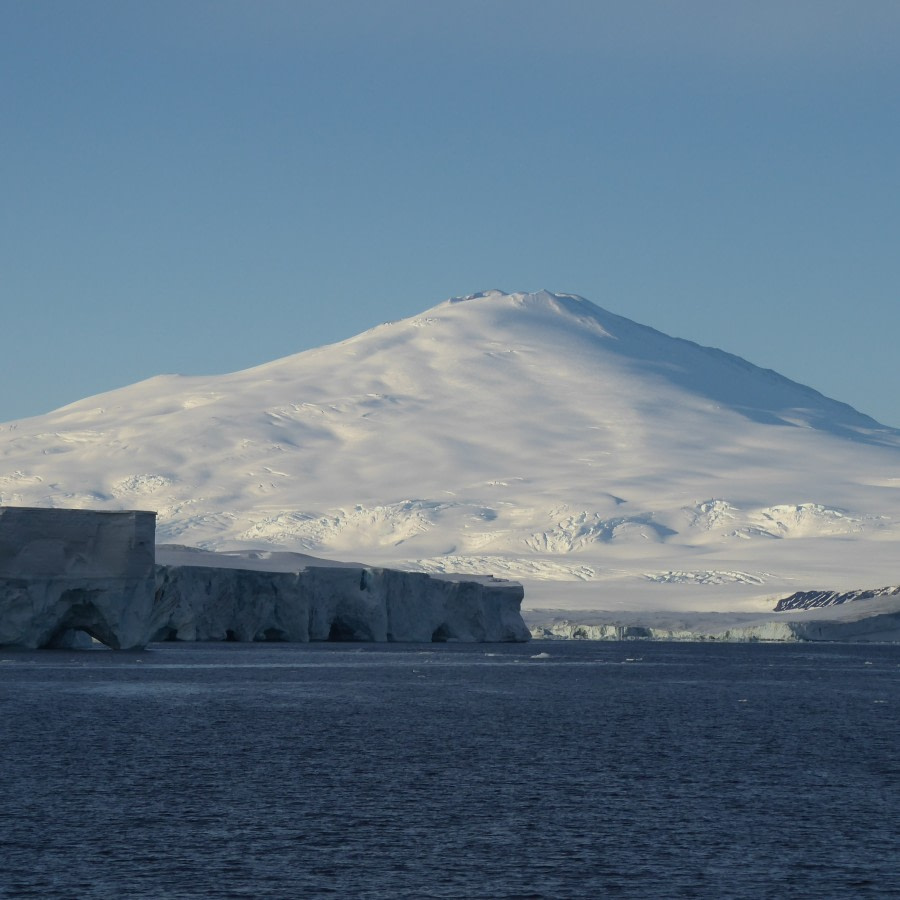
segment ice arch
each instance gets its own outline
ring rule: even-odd
[[[155,513],[139,511],[107,512],[103,511],[14,507],[0,507],[0,644],[36,648],[68,645],[74,632],[82,631],[113,649],[130,649],[145,646],[152,634],[155,584]]]

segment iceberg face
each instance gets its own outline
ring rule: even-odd
[[[154,602],[155,575],[154,570],[155,513],[132,511],[122,512],[14,507],[0,507],[0,644],[32,648],[70,645],[73,630],[83,631],[114,649],[129,649],[146,645]]]
[[[387,569],[315,566],[295,572],[277,572],[203,566],[158,566],[153,635],[154,640],[241,641],[356,641],[399,642],[460,641],[476,642],[525,641],[530,638],[519,611],[524,592],[519,584],[492,580],[458,581]]]
[[[121,511],[112,512],[82,509],[55,509],[0,506],[0,578],[60,578],[71,579],[144,578],[152,574],[155,561],[155,512]]]
[[[180,566],[157,566],[156,597],[153,613],[152,640],[208,641],[227,640],[251,641],[264,640],[308,641],[308,611],[297,592],[297,574]]]

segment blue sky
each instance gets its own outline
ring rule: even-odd
[[[900,5],[892,0],[533,2],[529,0],[353,0],[180,0],[176,2],[6,0],[0,7],[0,336],[0,421],[31,415],[163,372],[221,374],[353,335],[378,323],[411,315],[448,297],[491,288],[572,292],[661,331],[734,352],[846,402],[890,425],[900,426],[897,338],[900,324]]]

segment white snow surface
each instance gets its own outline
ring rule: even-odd
[[[0,425],[0,505],[157,509],[159,541],[221,551],[285,551],[435,573],[459,572],[517,578],[526,585],[525,608],[761,611],[795,590],[860,588],[900,582],[900,434],[839,402],[732,355],[672,337],[605,311],[582,298],[565,294],[487,292],[439,304],[418,316],[377,327],[356,337],[240,372],[210,377],[163,375],[38,416]]]

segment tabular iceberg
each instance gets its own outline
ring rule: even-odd
[[[139,648],[154,640],[324,641],[329,640],[390,641],[527,641],[530,636],[519,612],[524,591],[520,584],[487,578],[453,578],[335,563],[290,556],[270,562],[188,551],[174,557],[181,565],[155,565],[155,513],[132,511],[124,512],[0,507],[0,644],[34,648],[69,645],[77,632],[84,632],[115,649]]]

